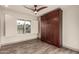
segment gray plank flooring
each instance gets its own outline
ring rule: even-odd
[[[42,40],[37,39],[33,39],[33,40],[26,41],[18,43],[8,45],[4,46],[2,46],[0,50],[0,54],[77,54],[79,53],[72,50],[65,48],[59,48],[53,45],[51,45],[41,41]]]

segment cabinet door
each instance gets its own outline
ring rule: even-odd
[[[60,35],[61,35],[60,30],[61,26],[60,28],[61,20],[60,15],[61,17],[60,13],[61,14],[60,10],[61,12],[61,9],[57,9],[53,11],[52,11],[47,14],[42,16],[41,21],[41,31],[42,35],[41,36],[45,38],[43,39],[42,40],[46,42],[54,45],[58,47],[62,46],[61,45],[60,42],[61,44]]]
[[[41,16],[41,40],[45,41],[46,39],[46,23],[44,15],[42,18]]]

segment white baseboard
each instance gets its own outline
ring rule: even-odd
[[[13,42],[5,43],[1,43],[0,47],[7,45],[13,44],[25,41],[32,40],[34,39],[27,39],[29,40],[24,40]],[[36,39],[36,38],[35,37],[35,39]]]
[[[79,49],[74,48],[69,46],[62,46],[64,47],[72,50],[75,51],[79,52]]]

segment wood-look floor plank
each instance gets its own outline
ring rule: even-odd
[[[0,50],[0,54],[77,54],[79,53],[72,50],[64,48],[59,48],[53,45],[48,44],[39,40],[40,39],[33,39],[35,40],[31,40],[27,41],[14,44],[3,46]]]

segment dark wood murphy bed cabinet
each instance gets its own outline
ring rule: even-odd
[[[52,44],[58,47],[61,47],[61,42],[62,44],[61,40],[62,42],[61,38],[62,40],[61,36],[62,28],[62,10],[59,8],[56,9],[48,13],[43,15],[42,17],[41,15],[41,40],[50,44]]]

